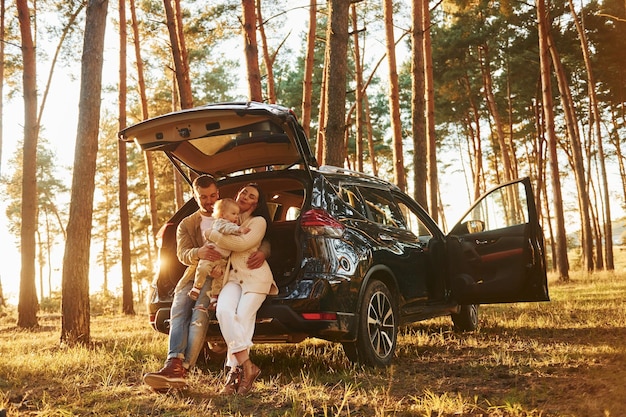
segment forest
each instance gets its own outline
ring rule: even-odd
[[[157,154],[145,153],[118,140],[116,132],[141,120],[207,103],[227,101],[261,101],[280,104],[296,111],[321,165],[339,165],[390,180],[413,196],[446,229],[450,220],[445,214],[460,194],[469,202],[499,183],[525,176],[532,178],[548,251],[549,267],[566,283],[572,266],[587,271],[614,270],[614,247],[623,237],[613,235],[612,222],[626,207],[626,158],[622,150],[626,136],[626,54],[626,4],[622,0],[549,2],[443,0],[439,1],[346,0],[272,2],[259,0],[184,1],[109,1],[1,0],[1,27],[0,110],[17,101],[24,107],[23,120],[0,120],[20,126],[23,136],[14,155],[1,155],[0,169],[8,227],[20,247],[18,327],[36,327],[39,307],[48,298],[61,296],[63,312],[62,339],[68,342],[89,341],[89,298],[90,264],[96,262],[104,277],[102,292],[112,291],[107,283],[119,274],[123,312],[130,315],[155,272],[159,228],[191,195],[167,159]],[[66,129],[76,138],[69,181],[53,150],[69,139],[49,136],[42,121],[49,112],[55,72],[80,81],[77,124]],[[115,68],[104,57],[111,47],[117,56]],[[54,265],[53,253],[64,253],[61,265]],[[55,274],[61,276],[61,288],[52,284]]]

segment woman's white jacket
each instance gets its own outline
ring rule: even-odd
[[[229,281],[237,282],[242,288],[244,293],[249,292],[264,294],[274,295],[278,294],[278,289],[267,261],[265,261],[261,267],[256,269],[248,269],[247,262],[250,255],[258,250],[264,237],[267,226],[265,219],[259,215],[254,217],[248,217],[242,220],[241,226],[250,228],[250,232],[239,235],[224,235],[214,230],[210,232],[210,240],[220,247],[232,251],[230,256],[228,265],[224,274],[224,285]]]

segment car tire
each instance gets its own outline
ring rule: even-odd
[[[356,346],[356,342],[342,342],[342,346],[345,354],[349,361],[353,363],[359,363],[359,357]]]
[[[396,304],[388,287],[382,281],[374,280],[368,283],[364,293],[358,318],[357,338],[355,342],[343,342],[344,351],[349,360],[364,365],[378,367],[384,367],[390,365],[395,352],[398,333],[398,316]]]
[[[473,331],[478,328],[478,304],[471,304],[467,305],[461,305],[459,309],[458,313],[451,314],[452,322],[453,320],[454,330],[460,332]]]

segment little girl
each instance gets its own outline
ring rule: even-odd
[[[216,202],[214,208],[214,220],[211,229],[204,230],[203,233],[206,243],[222,254],[222,258],[216,261],[205,260],[203,259],[199,260],[195,275],[194,284],[188,294],[191,299],[197,300],[201,290],[207,279],[212,279],[210,294],[210,309],[214,309],[217,302],[218,295],[223,285],[222,280],[229,255],[232,251],[221,248],[209,241],[208,237],[213,229],[224,235],[239,235],[247,233],[251,230],[246,227],[241,227],[238,225],[240,208],[236,201],[230,198],[224,198]]]

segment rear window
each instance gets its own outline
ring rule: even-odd
[[[234,149],[235,147],[257,143],[289,143],[289,139],[285,132],[278,126],[268,121],[265,121],[238,127],[236,129],[224,130],[219,130],[213,133],[209,133],[201,138],[189,140],[190,144],[205,155],[211,156]],[[219,129],[219,123],[214,123],[214,128]]]
[[[343,184],[339,189],[339,195],[344,202],[352,208],[359,214],[365,218],[367,218],[366,206],[356,186]]]

